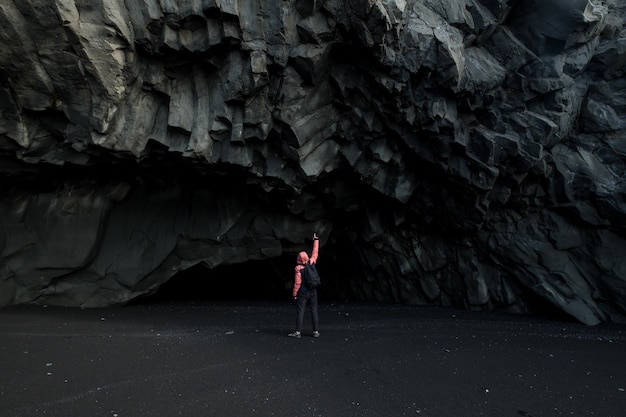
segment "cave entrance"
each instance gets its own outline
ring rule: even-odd
[[[252,260],[238,264],[219,266],[211,269],[202,264],[196,265],[173,276],[157,290],[155,294],[136,300],[141,303],[199,300],[254,300],[283,301],[290,300],[293,282],[293,276],[297,252],[285,252],[282,256],[261,260]],[[327,302],[354,299],[355,295],[351,289],[351,279],[353,275],[350,271],[353,245],[342,236],[340,240],[331,240],[324,246],[322,256],[324,260],[317,265],[322,279],[322,285],[319,290],[321,298]]]
[[[156,293],[143,299],[142,302],[201,300],[235,300],[240,299],[271,300],[288,299],[291,289],[295,255],[284,255],[279,257],[263,260],[253,260],[238,264],[219,266],[211,269],[201,264],[180,272],[171,277],[169,281],[162,285]]]

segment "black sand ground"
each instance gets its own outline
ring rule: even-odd
[[[621,417],[626,415],[626,326],[606,325],[587,327],[576,323],[443,309],[383,305],[333,304],[321,305],[322,335],[318,340],[306,335],[300,341],[286,337],[294,320],[295,306],[289,303],[188,301],[88,310],[27,306],[12,307],[0,311],[0,417],[63,416],[141,417],[146,416],[395,416],[445,417],[482,416],[512,417],[577,416]]]

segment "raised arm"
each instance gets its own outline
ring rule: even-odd
[[[310,260],[311,263],[315,263],[317,261],[319,250],[319,239],[315,232],[313,238],[313,247],[311,255]]]

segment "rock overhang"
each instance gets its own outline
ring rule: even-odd
[[[41,6],[29,1],[4,6],[2,36],[8,46],[0,56],[3,65],[0,93],[3,98],[1,123],[3,240],[0,245],[2,304],[38,302],[88,306],[121,303],[154,291],[177,272],[201,263],[211,267],[282,256],[304,245],[312,230],[324,235],[333,261],[353,296],[363,299],[525,312],[532,310],[529,293],[585,323],[623,319],[622,222],[623,190],[619,176],[625,162],[617,144],[623,128],[614,114],[623,106],[617,69],[623,65],[619,52],[625,12],[618,3],[545,1],[540,9],[526,12],[504,1],[368,2],[358,7],[352,2],[331,0],[287,5],[270,2],[152,6],[114,6],[97,3],[89,10],[72,2]],[[548,42],[536,29],[550,7],[566,8],[572,25],[558,25],[560,43]]]

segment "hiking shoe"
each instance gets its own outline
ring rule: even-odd
[[[295,331],[287,335],[290,337],[299,338],[301,338],[301,332],[299,331]]]
[[[319,331],[316,330],[315,332],[314,330],[312,335],[314,338],[318,338],[320,335]]]

